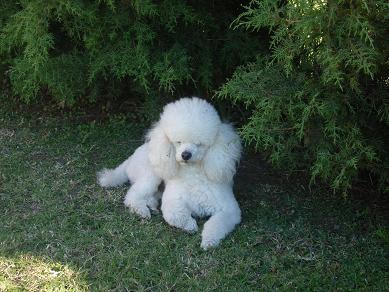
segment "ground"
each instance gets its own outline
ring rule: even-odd
[[[93,290],[142,290],[246,291],[271,290],[350,290],[383,291],[389,289],[388,228],[382,215],[358,202],[328,193],[325,188],[310,188],[304,183],[279,175],[254,155],[246,153],[240,166],[235,187],[236,195],[243,212],[243,221],[217,248],[205,252],[200,249],[200,233],[190,235],[167,225],[158,213],[150,221],[140,219],[129,212],[122,203],[127,186],[104,190],[96,184],[95,172],[104,167],[113,167],[123,160],[141,143],[147,125],[131,123],[131,119],[119,116],[103,121],[94,122],[91,118],[85,120],[68,116],[25,116],[0,109],[0,290],[70,290],[74,291]]]

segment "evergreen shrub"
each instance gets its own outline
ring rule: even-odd
[[[270,35],[270,54],[258,53],[257,61],[242,65],[216,94],[221,98],[227,98],[240,103],[251,110],[251,114],[242,128],[241,134],[245,140],[253,144],[256,149],[266,152],[273,163],[292,169],[300,169],[309,171],[313,183],[317,179],[328,182],[335,191],[347,194],[357,179],[363,177],[366,185],[371,185],[387,192],[389,176],[388,138],[389,134],[388,128],[389,122],[388,30],[389,5],[387,1],[375,0],[368,1],[362,0],[293,0],[287,1],[253,0],[234,22],[233,27],[244,27],[249,30],[256,31],[267,29]]]
[[[50,95],[64,106],[70,106],[83,99],[94,99],[99,96],[109,97],[109,92],[121,95],[154,98],[159,95],[173,95],[185,88],[195,87],[199,93],[208,93],[217,84],[221,84],[227,74],[231,74],[236,66],[252,58],[258,48],[258,42],[243,30],[239,32],[227,29],[241,7],[236,1],[193,1],[167,0],[158,1],[144,0],[25,0],[19,1],[3,0],[0,6],[0,54],[3,66],[8,68],[6,75],[9,79],[14,93],[26,102],[34,101],[43,93]],[[154,104],[151,99],[147,103]]]
[[[308,171],[313,181],[327,181],[335,191],[346,194],[359,178],[387,193],[389,176],[388,138],[389,112],[388,28],[389,4],[383,0],[254,0],[250,2],[231,1],[127,0],[23,0],[19,1],[3,0],[0,4],[0,74],[7,79],[15,95],[25,102],[32,102],[42,95],[50,96],[63,106],[71,106],[79,102],[122,97],[142,99],[148,113],[157,112],[158,96],[176,96],[194,94],[206,96],[217,88],[216,97],[233,101],[238,105],[242,121],[241,134],[244,140],[266,154],[273,163],[284,168]]]

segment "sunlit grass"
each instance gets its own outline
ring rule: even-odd
[[[11,258],[8,258],[0,256],[0,291],[14,291],[18,290],[37,291],[47,290],[66,291],[84,291],[88,289],[85,281],[79,271],[76,271],[67,265],[47,259],[39,258],[35,256],[26,254]]]

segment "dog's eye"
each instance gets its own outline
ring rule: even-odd
[[[181,141],[177,141],[176,144],[180,145],[181,143]]]
[[[199,143],[194,144],[198,147],[203,146],[201,145],[203,144]]]

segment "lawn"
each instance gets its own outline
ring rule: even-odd
[[[243,212],[243,221],[217,248],[205,252],[200,249],[200,233],[190,235],[166,225],[159,213],[150,220],[141,220],[129,212],[122,203],[127,186],[105,190],[96,185],[95,172],[104,167],[113,167],[124,159],[140,144],[147,125],[135,123],[123,116],[96,122],[91,118],[81,118],[12,114],[0,109],[0,290],[64,290],[68,291],[99,290],[104,291],[147,290],[242,291],[275,290],[350,290],[383,291],[389,289],[388,226],[379,211],[374,211],[361,201],[347,200],[319,188],[311,189],[303,183],[279,175],[254,156],[246,154],[240,166],[235,187],[237,197]]]

